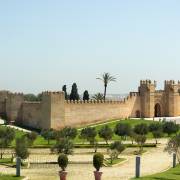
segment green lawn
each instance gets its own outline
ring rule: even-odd
[[[113,129],[114,129],[116,125],[120,122],[121,123],[125,123],[129,124],[133,127],[138,124],[143,123],[147,124],[148,125],[152,123],[156,123],[158,122],[143,120],[128,119],[126,120],[115,120],[107,122],[106,125],[107,125]],[[42,146],[51,147],[55,142],[55,140],[51,140],[49,146],[47,140],[46,141],[43,137],[39,135],[37,139],[36,139],[34,143],[34,147],[44,147]],[[100,124],[90,125],[85,127],[88,127],[92,126],[96,128],[97,132],[106,124],[100,123],[102,124],[98,123]],[[79,138],[79,136],[81,128],[79,128],[78,131],[78,136],[75,138],[74,143],[83,143],[82,139]],[[19,137],[20,137],[25,134],[25,133],[21,131],[15,130],[16,134],[16,138]],[[113,140],[120,140],[120,137],[114,134],[112,141]],[[151,133],[148,133],[147,138],[153,138]],[[103,141],[105,140],[101,139],[97,134],[97,140],[99,141]],[[15,145],[15,139],[12,143],[13,148]]]
[[[172,168],[169,170],[162,173],[160,173],[144,177],[140,178],[137,179],[137,178],[134,178],[134,180],[136,179],[136,180],[180,180],[180,165],[179,165],[177,166],[175,167],[177,168]]]
[[[16,163],[11,161],[11,158],[2,158],[4,159],[0,159],[0,164],[11,165],[15,165]]]
[[[13,175],[4,175],[0,173],[0,180],[21,180],[25,177],[17,177]]]
[[[118,164],[126,160],[125,158],[119,158],[114,160],[112,164],[111,165],[111,161],[110,158],[106,158],[108,159],[105,159],[104,163],[105,165],[110,167],[114,165]]]
[[[118,123],[121,123],[126,124],[124,123],[131,125],[131,127],[133,127],[137,125],[138,124],[144,123],[145,124],[149,125],[153,123],[158,123],[154,121],[145,120],[141,119],[128,119],[126,120],[122,119],[124,120],[111,121],[106,124],[106,125],[107,125],[111,128],[114,129],[115,127]],[[102,128],[105,124],[101,123],[102,124],[90,125],[86,127],[91,127],[91,126],[95,127],[97,132]],[[120,140],[120,137],[114,134],[113,138],[111,139],[114,140]],[[76,143],[79,143],[83,141],[77,136],[75,140]],[[153,138],[152,133],[148,133],[147,138]],[[103,139],[101,139],[97,134],[97,140],[99,141],[103,141]],[[80,133],[81,128],[78,129],[79,133]]]

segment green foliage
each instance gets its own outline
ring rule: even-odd
[[[114,130],[115,134],[119,136],[121,136],[121,138],[128,136],[129,136],[132,130],[130,125],[128,124],[122,123],[118,123],[120,124],[117,124]]]
[[[66,85],[65,84],[62,88],[62,92],[63,91],[65,95],[65,99],[67,100],[68,98]]]
[[[178,132],[179,130],[179,125],[174,123],[175,122],[169,121],[171,122],[164,122],[163,125],[163,132],[168,134],[169,137],[170,135]]]
[[[94,144],[95,142],[95,138],[97,134],[96,129],[93,127],[88,127],[81,130],[80,138],[81,137],[83,139],[85,139],[91,143],[89,144]]]
[[[70,96],[70,100],[74,100],[73,101],[75,100],[79,100],[79,96],[77,87],[76,83],[73,83]]]
[[[97,101],[101,101],[104,100],[104,95],[100,93],[98,93],[96,94],[91,98]]]
[[[106,95],[107,85],[111,82],[115,82],[116,80],[117,79],[113,76],[109,74],[111,73],[105,73],[101,76],[103,77],[97,78],[97,79],[102,81],[104,85],[104,101],[106,99]]]
[[[57,140],[56,144],[51,148],[51,151],[57,153],[57,154],[61,153],[68,154],[72,154],[73,152],[74,145],[72,141],[67,138],[59,138],[61,139]]]
[[[28,144],[27,140],[25,136],[24,136],[20,138],[17,138],[16,141],[16,145],[15,149],[16,157],[20,157],[22,159],[26,159],[29,155],[28,148]]]
[[[162,138],[163,137],[163,133],[162,130],[157,130],[152,132],[154,139],[155,137],[156,143],[157,145],[157,140],[158,138]]]
[[[85,90],[83,94],[83,98],[84,102],[85,100],[89,101],[89,94],[87,90]]]
[[[61,167],[62,171],[66,171],[65,170],[68,164],[68,159],[67,155],[62,153],[62,154],[59,155],[58,160],[59,167]]]
[[[104,126],[100,129],[98,133],[99,133],[99,137],[104,139],[108,145],[108,140],[111,140],[113,136],[113,132],[111,128],[107,125]]]
[[[135,136],[135,140],[139,147],[139,153],[140,155],[143,151],[143,147],[145,143],[147,138],[146,137],[145,135],[138,134]]]
[[[153,133],[152,134],[156,141],[156,145],[157,143],[157,139],[163,137],[163,130],[162,123],[153,123],[149,125],[149,131]]]
[[[48,146],[50,144],[50,140],[51,140],[55,139],[56,135],[56,132],[52,129],[45,129],[41,131],[41,136],[45,137],[43,138],[48,141]]]
[[[169,152],[171,155],[171,153],[175,153],[179,162],[180,165],[180,134],[179,134],[175,136],[170,139],[165,149],[165,151]]]
[[[121,141],[117,141],[113,142],[110,146],[111,151],[112,150],[116,150],[119,154],[125,150],[125,146],[123,145]]]
[[[61,138],[75,139],[77,135],[77,133],[78,133],[76,128],[66,127],[56,133],[58,135],[56,135],[58,139]]]
[[[161,133],[163,128],[162,127],[162,123],[153,123],[149,125],[149,130],[150,132],[157,131],[161,131]]]
[[[27,137],[28,145],[31,146],[32,146],[38,135],[36,134],[38,133],[33,132],[25,134],[26,139]]]
[[[4,152],[5,154],[5,149],[11,144],[15,136],[15,132],[14,130],[10,128],[6,128],[0,127],[0,150],[1,160],[3,157]]]
[[[27,101],[39,101],[39,100],[38,96],[37,96],[33,94],[25,94],[24,96],[24,100]]]
[[[146,135],[148,132],[148,128],[147,124],[143,123],[139,124],[137,124],[134,128],[134,132],[139,135]]]
[[[122,141],[116,141],[112,143],[109,148],[108,153],[110,157],[111,164],[113,164],[113,163],[117,158],[118,160],[118,157],[121,153],[122,152],[125,150],[125,146],[120,142]]]
[[[98,172],[103,165],[104,157],[104,155],[102,153],[96,153],[95,155],[94,153],[93,160],[93,165]]]
[[[161,173],[154,174],[152,175],[139,178],[132,178],[135,180],[135,179],[140,180],[179,180],[180,175],[179,171],[180,173],[180,165],[178,165],[174,168],[172,168],[168,170]]]

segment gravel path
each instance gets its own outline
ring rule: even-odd
[[[172,157],[165,152],[163,151],[164,147],[167,142],[168,141],[163,139],[158,147],[150,149],[149,151],[142,156],[141,174],[144,175],[154,174],[155,173],[160,172],[170,167],[170,166],[172,162]],[[134,176],[135,168],[135,156],[126,153],[120,156],[128,159],[128,161],[127,162],[116,167],[106,167],[102,168],[103,173],[103,177],[102,180],[126,180]],[[29,169],[23,169],[22,171],[22,175],[27,176],[32,180],[57,180],[59,179],[58,175],[58,171],[59,169],[57,165],[41,165],[38,167],[33,167],[33,166]],[[70,164],[67,169],[68,173],[68,180],[82,180],[80,179],[87,180],[94,180],[93,174],[94,168],[93,168],[91,163],[89,164]],[[77,154],[75,155],[70,157],[70,159],[79,162],[87,161],[91,161],[92,159],[92,155],[90,154],[83,154],[81,155]],[[11,174],[15,174],[15,169],[11,168],[6,168],[2,166],[0,166],[0,172]],[[50,157],[49,155],[49,159],[51,159],[51,155]],[[30,158],[33,158],[33,154],[32,157]]]

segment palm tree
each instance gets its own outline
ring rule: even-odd
[[[95,95],[91,98],[98,101],[100,100],[100,101],[104,99],[104,98],[103,94],[99,93],[95,94],[93,94]]]
[[[103,81],[104,85],[104,102],[106,98],[107,85],[111,82],[115,82],[116,80],[116,78],[115,77],[110,75],[110,73],[105,73],[101,76],[103,77],[97,78],[96,79]]]

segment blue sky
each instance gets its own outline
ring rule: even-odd
[[[37,93],[46,90],[61,90],[62,84],[67,84],[69,91],[73,82],[77,82],[80,94],[87,88],[90,93],[94,93],[103,91],[103,85],[95,78],[104,72],[109,72],[117,77],[117,82],[110,85],[108,89],[108,93],[126,93],[132,90],[136,90],[140,79],[147,79],[158,80],[161,89],[164,79],[180,79],[180,1],[176,0],[98,0],[86,1],[82,0],[33,0],[29,1],[21,0],[6,0],[0,2],[0,89],[29,93],[30,92]]]

